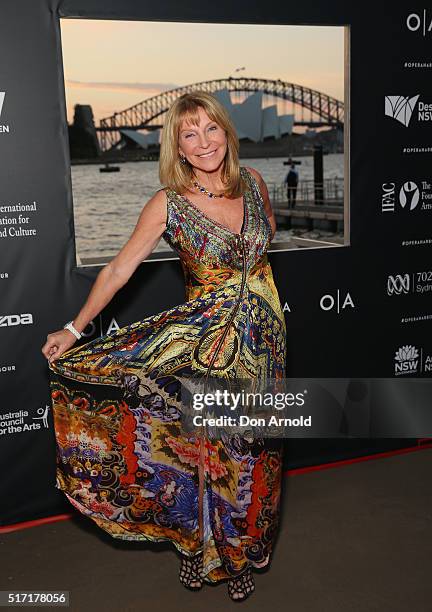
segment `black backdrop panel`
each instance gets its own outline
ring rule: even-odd
[[[286,317],[288,336],[288,377],[393,377],[395,372],[395,353],[405,346],[416,347],[423,357],[417,374],[426,377],[425,356],[432,354],[430,321],[427,317],[427,293],[415,290],[419,277],[425,287],[430,259],[432,213],[421,205],[428,202],[431,152],[427,148],[431,142],[431,122],[421,118],[416,107],[408,127],[384,114],[384,96],[420,96],[420,102],[432,103],[430,69],[405,65],[407,61],[427,61],[432,35],[423,24],[423,9],[416,12],[394,3],[385,13],[383,3],[311,2],[285,3],[262,1],[203,3],[151,2],[94,0],[3,0],[0,24],[0,92],[6,92],[0,119],[0,217],[19,217],[21,205],[32,204],[34,209],[20,212],[30,220],[15,227],[32,230],[28,235],[9,234],[7,225],[0,225],[0,259],[0,436],[1,486],[0,524],[6,525],[71,509],[55,487],[55,454],[47,368],[41,349],[48,332],[58,329],[79,311],[100,268],[76,268],[72,198],[59,17],[73,18],[299,24],[350,26],[350,101],[345,129],[349,131],[350,199],[350,244],[344,247],[269,254]],[[184,301],[183,278],[178,260],[162,262],[145,262],[95,321],[91,334],[103,334],[114,321],[119,327]],[[411,440],[291,440],[287,443],[286,466],[302,466],[407,445]],[[411,290],[388,293],[389,275],[398,283],[408,273]],[[414,210],[402,204],[405,192],[412,195],[417,187],[420,202]],[[6,419],[15,423],[5,428]]]

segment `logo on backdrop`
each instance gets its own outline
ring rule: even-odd
[[[408,127],[416,104],[420,95],[413,96],[412,98],[401,96],[389,95],[385,97],[385,115],[393,118],[401,123],[406,127]]]
[[[37,408],[35,412],[35,416],[31,415],[28,410],[20,410],[3,414],[0,414],[0,436],[18,434],[30,431],[36,431],[49,428],[48,416],[50,407],[48,404],[43,407]]]
[[[385,106],[384,104],[385,115],[394,119],[406,127],[409,127],[415,109],[417,104],[417,122],[428,122],[432,121],[432,104],[419,101],[418,106],[417,103],[420,95],[416,95],[410,98],[408,96],[394,95],[385,96]]]
[[[5,98],[5,93],[7,92],[0,92],[0,119],[1,119],[4,102]],[[8,124],[4,124],[0,123],[0,133],[9,133],[10,129]]]
[[[399,274],[394,276],[390,275],[388,276],[387,285],[387,293],[389,296],[394,295],[399,295],[402,293],[409,294],[410,286],[410,277],[408,273],[403,275]]]
[[[427,14],[427,9],[423,9],[422,13],[413,13],[409,14],[406,20],[406,26],[409,31],[422,34],[424,36],[432,32],[432,15]]]
[[[416,182],[412,181],[406,181],[399,186],[394,182],[386,182],[381,185],[381,212],[394,212],[397,210],[403,210],[410,212],[415,210],[422,211],[432,211],[432,182],[425,180]]]
[[[328,311],[335,311],[339,314],[349,307],[354,309],[355,307],[353,301],[349,292],[345,292],[342,296],[339,288],[334,295],[330,294],[326,294],[320,297],[320,306],[321,310]]]
[[[415,345],[404,345],[395,351],[394,364],[394,371],[396,376],[401,375],[428,373],[432,372],[432,355],[423,356],[423,348],[418,349]]]
[[[395,375],[408,374],[415,374],[419,372],[419,353],[416,347],[412,345],[406,345],[401,347],[396,351],[394,359],[395,359]]]
[[[411,211],[416,208],[420,198],[420,191],[416,183],[412,181],[407,181],[401,186],[399,193],[399,202],[402,208],[405,208]]]
[[[24,314],[20,314],[0,315],[0,327],[7,327],[11,326],[22,325],[33,324],[33,318],[31,313]]]
[[[100,317],[99,336],[110,334],[119,330],[120,326],[115,318],[116,317],[112,317],[106,328],[103,327],[102,322],[102,318]],[[83,337],[88,338],[94,336],[96,337],[97,328],[95,320],[91,320],[88,324],[85,329],[81,332]]]
[[[409,294],[407,293],[427,294],[432,292],[432,271],[418,271],[411,274],[405,273],[403,274],[389,275],[387,281],[387,293],[389,296],[394,295]]]

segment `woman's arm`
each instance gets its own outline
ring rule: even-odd
[[[164,190],[159,190],[143,207],[135,227],[129,239],[114,258],[101,270],[96,279],[85,303],[74,321],[74,326],[80,333],[93,318],[97,316],[110,301],[120,288],[125,285],[140,263],[145,260],[158,244],[166,226],[167,209],[166,204],[166,194]]]
[[[140,263],[147,258],[157,245],[166,227],[167,211],[167,202],[166,193],[162,188],[144,205],[131,236],[119,252],[98,274],[85,303],[73,321],[74,326],[80,333],[93,318],[97,316],[110,301],[120,288],[125,285]],[[76,338],[67,328],[47,335],[47,341],[42,348],[42,352],[50,361],[58,357],[75,343]]]
[[[276,222],[272,208],[267,187],[265,182],[259,172],[253,168],[247,167],[247,168],[255,178],[258,184],[260,191],[264,204],[264,208],[272,229],[272,240],[276,230]]]

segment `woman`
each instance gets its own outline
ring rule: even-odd
[[[227,112],[213,95],[197,91],[180,96],[168,110],[163,128],[160,153],[160,181],[163,186],[144,206],[132,235],[117,255],[99,274],[84,306],[68,327],[50,334],[42,350],[49,362],[57,451],[57,488],[62,489],[71,503],[114,537],[132,540],[170,541],[182,555],[179,578],[187,588],[200,588],[204,580],[213,584],[227,579],[229,596],[235,600],[245,599],[254,589],[252,568],[268,565],[279,520],[282,450],[280,442],[229,435],[215,441],[181,427],[180,378],[212,375],[227,380],[262,380],[284,378],[286,350],[284,317],[266,253],[276,229],[266,186],[258,171],[238,165],[239,140]],[[155,247],[161,236],[178,252],[185,277],[187,302],[71,349],[81,331],[101,311]]]

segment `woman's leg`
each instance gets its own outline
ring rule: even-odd
[[[202,553],[200,553],[192,558],[181,554],[181,561],[179,575],[180,582],[186,587],[195,590],[202,588],[203,580],[202,572],[203,560]]]
[[[240,575],[234,578],[228,580],[228,592],[231,599],[235,601],[242,600],[246,599],[255,589],[255,585],[253,576],[252,572],[250,568],[249,568]]]

